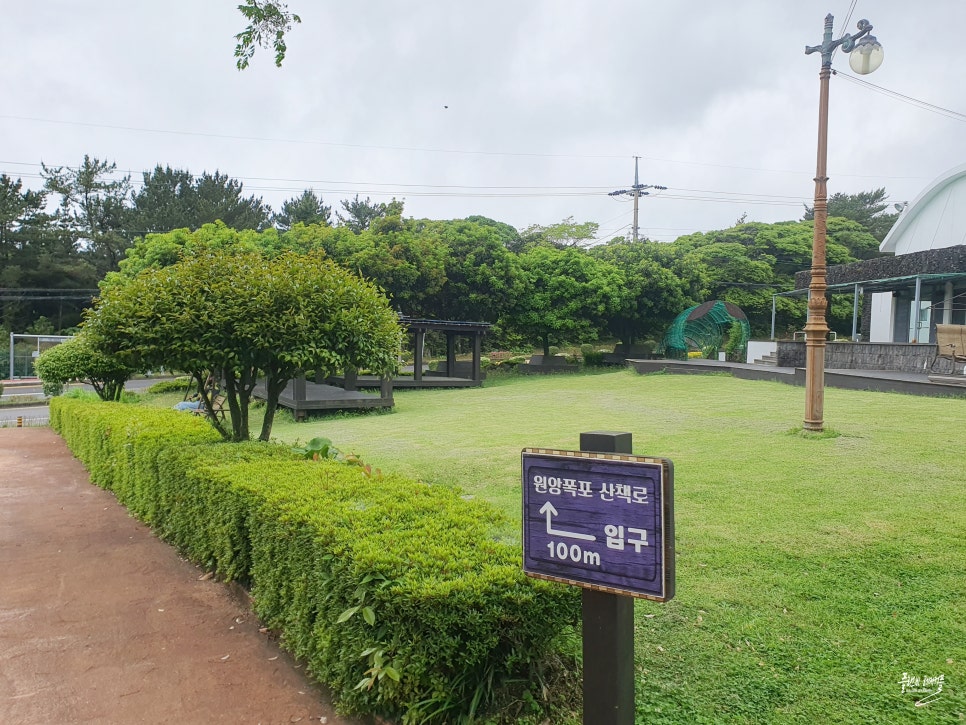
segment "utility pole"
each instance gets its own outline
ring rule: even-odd
[[[632,196],[634,200],[633,215],[633,241],[637,243],[639,235],[639,198],[649,194],[648,189],[666,190],[667,187],[656,185],[643,185],[639,183],[638,166],[640,156],[635,156],[635,173],[634,184],[631,189],[622,189],[609,192],[610,196],[628,195]]]

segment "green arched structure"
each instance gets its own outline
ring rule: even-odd
[[[727,344],[731,327],[735,322],[741,326],[742,334],[741,348],[745,349],[750,338],[750,325],[743,311],[737,306],[731,303],[720,301],[709,301],[685,310],[675,318],[664,337],[659,351],[667,358],[686,360],[690,349],[703,350],[710,346],[721,349]]]

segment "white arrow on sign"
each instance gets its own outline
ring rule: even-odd
[[[547,530],[548,534],[556,535],[562,537],[591,541],[596,541],[596,536],[557,530],[552,527],[552,517],[559,513],[551,503],[548,501],[540,508],[539,513],[546,514]]]

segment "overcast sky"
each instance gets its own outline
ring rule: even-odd
[[[633,202],[606,194],[633,184],[634,156],[640,157],[640,182],[669,188],[641,200],[640,234],[663,242],[694,231],[727,228],[745,213],[749,221],[797,220],[814,193],[820,57],[804,55],[804,47],[821,43],[825,14],[835,14],[835,38],[868,17],[886,53],[883,66],[863,79],[889,91],[966,115],[966,65],[953,38],[966,31],[966,3],[962,0],[728,0],[491,0],[476,3],[435,0],[289,0],[303,22],[291,31],[283,68],[275,68],[271,51],[259,50],[246,72],[234,68],[234,35],[246,25],[235,0],[0,0],[0,171],[39,188],[40,164],[77,166],[86,154],[114,162],[135,181],[156,165],[227,173],[274,207],[311,187],[333,206],[357,193],[381,201],[403,197],[406,216],[444,218],[484,215],[522,228],[568,218],[599,223],[602,238],[629,233]],[[830,89],[829,194],[885,187],[892,202],[912,201],[934,177],[966,161],[966,116],[938,113],[847,79],[848,56],[838,52]]]

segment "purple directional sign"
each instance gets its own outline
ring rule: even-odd
[[[528,448],[522,453],[524,572],[530,576],[558,581],[583,587],[663,601],[671,599],[674,593],[673,468],[671,460],[621,454],[578,452]]]

